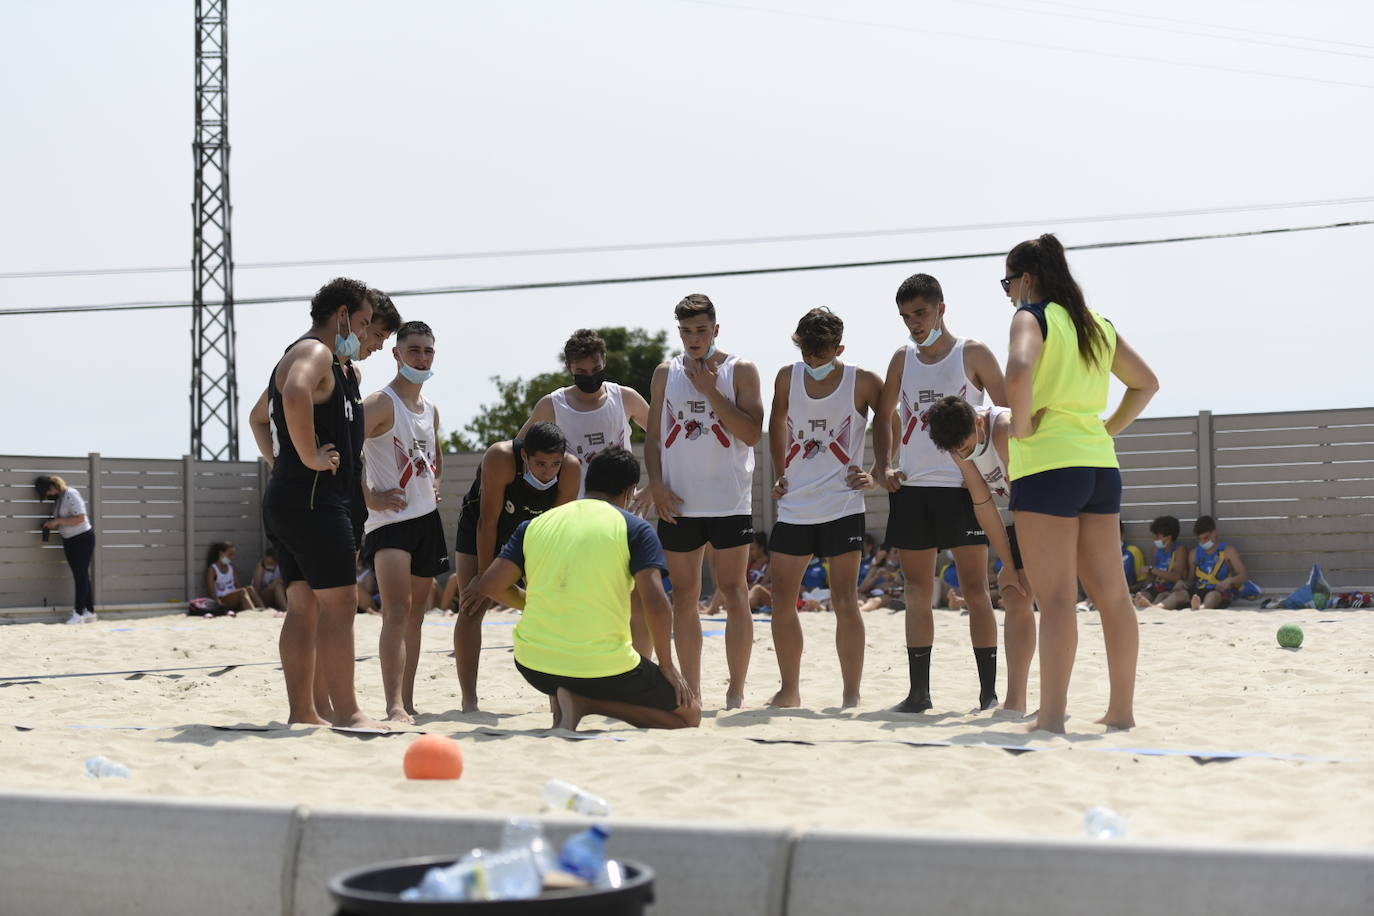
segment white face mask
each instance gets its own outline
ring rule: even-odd
[[[1154,547],[1157,549],[1164,549],[1166,543],[1161,539],[1155,539],[1153,542]]]
[[[1207,552],[1211,552],[1215,546],[1215,540],[1199,541],[1199,547]]]
[[[942,335],[942,331],[938,326],[931,330],[924,341],[917,340],[912,334],[908,337],[920,348],[928,348],[938,341]]]

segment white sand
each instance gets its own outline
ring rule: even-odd
[[[557,775],[608,797],[619,816],[855,827],[889,827],[988,835],[1079,836],[1085,810],[1104,803],[1125,815],[1132,840],[1231,841],[1341,848],[1374,846],[1374,611],[1143,611],[1136,730],[1110,733],[1090,724],[1105,708],[1105,664],[1097,615],[1080,613],[1080,647],[1070,698],[1070,736],[1017,735],[1010,716],[968,713],[978,690],[965,617],[938,611],[933,675],[936,710],[918,717],[882,712],[906,694],[901,615],[867,614],[868,650],[861,708],[840,713],[832,617],[807,614],[802,710],[718,712],[726,681],[722,638],[706,638],[707,717],[699,731],[644,732],[593,717],[582,726],[624,741],[549,737],[547,702],[516,674],[509,655],[512,615],[489,615],[481,683],[485,712],[459,715],[453,660],[438,650],[424,655],[416,692],[422,727],[461,739],[468,769],[460,782],[408,782],[400,771],[407,735],[363,738],[298,726],[257,732],[216,730],[212,725],[269,724],[285,715],[281,676],[275,665],[279,620],[261,613],[211,621],[169,617],[74,626],[31,624],[0,628],[0,676],[253,663],[216,676],[212,669],[157,675],[51,679],[0,687],[0,784],[7,788],[255,799],[323,806],[537,812],[543,781]],[[1103,752],[1111,747],[1260,752],[1335,759],[1331,762],[1248,758],[1202,765],[1188,757]],[[767,623],[757,623],[748,701],[764,702],[778,684]],[[85,774],[84,760],[97,753],[128,763],[132,779],[96,781]],[[360,663],[358,683],[365,710],[382,711],[376,658]],[[435,615],[424,629],[427,650],[451,649],[452,621]],[[1307,643],[1297,652],[1278,648],[1274,631],[1289,620],[1303,625]],[[358,654],[374,654],[380,620],[361,616],[356,623]],[[1044,752],[1013,754],[995,747],[914,747],[899,742],[1030,744]],[[145,726],[148,730],[75,729],[73,725]]]

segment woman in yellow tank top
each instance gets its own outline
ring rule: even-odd
[[[1159,388],[1155,374],[1106,319],[1090,310],[1067,264],[1062,245],[1053,234],[1018,244],[1007,257],[1003,289],[1018,308],[1012,322],[1006,381],[1012,416],[1009,475],[1012,480],[1010,502],[1026,570],[1040,609],[1040,708],[1033,729],[1064,732],[1068,689],[1077,646],[1076,608],[1079,579],[1100,613],[1107,655],[1110,689],[1107,712],[1098,722],[1112,728],[1133,727],[1133,699],[1139,636],[1135,612],[1122,572],[1119,545],[1121,478],[1112,437],[1131,424]],[[1103,421],[1112,374],[1128,387],[1116,410]]]

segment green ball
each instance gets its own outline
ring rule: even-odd
[[[1281,647],[1288,648],[1297,648],[1301,646],[1303,641],[1304,635],[1302,629],[1296,624],[1288,623],[1283,625],[1278,629],[1277,636],[1278,643]]]

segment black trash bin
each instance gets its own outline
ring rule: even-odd
[[[341,873],[329,880],[328,889],[338,906],[337,916],[640,916],[654,899],[653,872],[648,866],[634,861],[619,860],[624,878],[618,888],[591,887],[545,892],[536,898],[519,900],[453,902],[413,902],[400,900],[401,891],[418,885],[429,868],[449,866],[457,859],[452,856],[434,856],[375,864]]]

